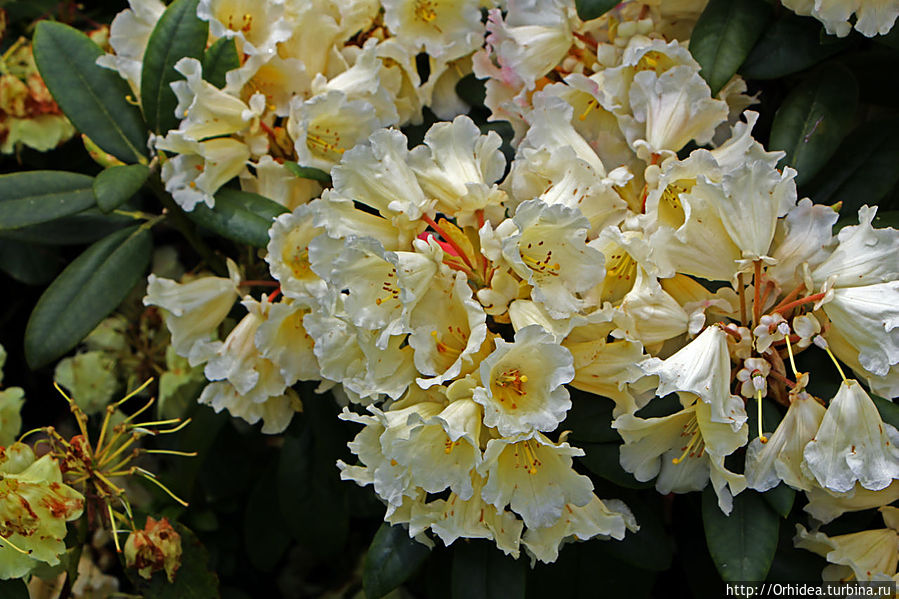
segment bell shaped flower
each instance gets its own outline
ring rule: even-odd
[[[488,479],[480,495],[486,502],[501,510],[508,506],[521,517],[528,528],[546,527],[555,524],[561,516],[565,505],[584,506],[593,499],[593,485],[588,477],[576,473],[572,467],[572,456],[584,455],[582,450],[572,447],[566,442],[554,443],[539,432],[492,439],[487,444],[483,460],[477,471]]]
[[[569,351],[555,342],[553,336],[536,325],[530,325],[516,332],[513,344],[496,338],[496,349],[481,362],[479,371],[481,383],[474,391],[473,399],[484,407],[484,422],[486,426],[496,427],[501,435],[507,436],[529,433],[533,431],[553,431],[564,418],[571,405],[568,392],[564,385],[574,377],[573,357]]]
[[[894,479],[899,478],[899,432],[891,425],[883,422],[876,406],[857,381],[845,380],[824,414],[819,430],[803,451],[805,467],[821,486],[836,492],[846,492],[852,489],[856,481],[864,488],[876,491],[888,487]]]
[[[324,231],[314,225],[314,213],[308,205],[303,205],[296,208],[292,213],[280,215],[273,223],[269,231],[269,241],[265,259],[272,277],[280,283],[282,292],[287,297],[300,300],[305,300],[321,296],[325,291],[326,283],[312,270],[309,253],[309,243]]]
[[[458,58],[471,52],[480,47],[484,33],[478,0],[383,0],[384,22],[397,41],[416,54],[423,50],[430,56],[448,61]]]

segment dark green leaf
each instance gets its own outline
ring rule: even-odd
[[[665,511],[664,498],[656,493],[633,493],[623,496],[620,490],[614,490],[615,496],[621,498],[631,510],[640,528],[636,533],[628,531],[622,540],[608,540],[597,543],[599,550],[622,561],[639,568],[656,571],[665,571],[670,567],[673,556],[673,543],[667,531],[663,518]],[[610,493],[601,493],[597,490],[600,497]]]
[[[506,599],[525,598],[526,572],[525,563],[521,560],[515,560],[505,555],[491,542],[475,539],[459,544],[454,553],[452,567],[452,599],[489,599],[500,597]]]
[[[823,44],[819,42],[820,23],[812,19],[801,17],[791,13],[787,13],[770,25],[752,49],[739,71],[745,77],[751,79],[770,79],[782,77],[808,68],[848,47],[852,43],[849,38],[841,39],[835,43]]]
[[[20,579],[14,579],[12,580],[0,580],[0,595],[5,599],[29,599],[29,593],[28,588],[24,581]]]
[[[720,575],[725,582],[748,581],[764,581],[772,562],[777,546],[780,518],[759,494],[751,490],[746,490],[734,498],[732,513],[727,517],[720,509],[715,491],[709,485],[702,494],[702,516],[708,548]]]
[[[713,96],[717,94],[739,69],[764,31],[771,13],[771,7],[761,0],[710,0],[698,20],[690,37],[689,51],[701,66],[700,74],[709,85]]]
[[[193,211],[186,213],[191,220],[228,239],[257,247],[265,247],[269,242],[268,231],[277,216],[288,211],[285,207],[262,196],[253,193],[229,189],[223,189],[215,194],[215,206],[212,210],[203,204],[197,205]]]
[[[569,388],[572,405],[560,430],[570,430],[572,439],[578,444],[582,441],[586,441],[598,443],[621,443],[621,436],[611,427],[614,402],[610,399],[575,389]]]
[[[800,186],[814,176],[834,153],[850,128],[858,101],[858,88],[850,70],[838,65],[832,65],[827,68],[818,70],[794,89],[784,101],[775,114],[770,137],[770,149],[786,151],[785,163],[799,171],[795,179]]]
[[[137,227],[131,227],[117,232],[92,245],[70,264],[43,293],[29,319],[26,330],[24,343],[26,360],[32,368],[38,368],[61,356],[74,347],[127,296],[131,289],[143,276],[152,253],[152,238],[148,230]]]
[[[485,82],[479,79],[472,73],[461,78],[456,84],[455,89],[456,94],[464,101],[472,106],[483,106],[486,96],[486,91]]]
[[[181,599],[219,599],[219,584],[217,575],[210,570],[208,552],[191,530],[179,523],[173,521],[172,525],[181,537],[182,554],[181,565],[175,575],[173,583],[169,583],[163,571],[155,572],[149,581],[137,576],[134,569],[127,570],[130,579],[138,588],[145,599],[170,599],[174,597]]]
[[[888,423],[895,427],[899,428],[899,406],[897,406],[895,402],[872,394],[871,396],[884,422]]]
[[[51,281],[59,271],[62,261],[57,251],[53,248],[15,241],[0,239],[0,269],[18,281],[31,285],[42,285]]]
[[[364,562],[363,573],[363,585],[367,599],[379,599],[406,581],[427,558],[430,550],[424,545],[409,537],[407,529],[402,526],[392,526],[384,522],[377,532],[370,546]]]
[[[80,213],[47,222],[8,231],[0,231],[0,238],[41,245],[74,245],[91,243],[134,223],[134,219],[128,216],[112,214],[104,216],[97,208],[91,208]]]
[[[619,2],[615,0],[575,0],[575,5],[578,16],[582,21],[587,21],[598,18],[616,6]]]
[[[150,37],[145,51],[141,73],[141,102],[145,119],[150,130],[162,134],[178,126],[179,120],[174,114],[177,104],[177,98],[169,85],[184,77],[174,69],[175,63],[182,58],[187,57],[199,59],[203,57],[208,35],[208,22],[200,19],[197,15],[197,6],[200,0],[175,0],[165,11],[157,23]]]
[[[331,186],[331,179],[328,173],[318,168],[301,166],[294,162],[289,161],[285,161],[284,166],[291,172],[298,177],[317,181],[325,185]]]
[[[620,443],[591,443],[578,441],[577,445],[585,451],[585,455],[578,459],[592,472],[622,487],[636,489],[648,488],[654,485],[653,481],[642,482],[638,481],[629,473],[622,468],[619,461]]]
[[[248,500],[244,520],[244,538],[247,553],[253,566],[260,571],[269,572],[273,570],[290,543],[290,536],[285,529],[281,518],[277,491],[278,487],[275,467],[270,467],[263,475],[257,483]]]
[[[299,542],[322,556],[334,555],[342,551],[349,529],[349,516],[347,502],[347,485],[340,481],[336,463],[338,459],[349,459],[345,444],[340,441],[346,438],[346,432],[338,419],[335,405],[313,401],[306,402],[303,417],[298,417],[288,430],[280,455],[278,469],[278,488],[281,519],[285,527]]]
[[[93,191],[97,205],[103,213],[108,213],[115,209],[132,197],[143,185],[151,173],[147,166],[139,164],[134,165],[114,166],[106,169],[97,175],[93,182]]]
[[[842,202],[841,213],[853,216],[863,204],[874,204],[887,195],[899,180],[899,169],[894,168],[899,162],[899,119],[893,118],[868,122],[859,127],[840,145],[838,150],[812,183],[807,192],[818,203],[832,204]]]
[[[789,514],[792,508],[795,498],[795,490],[782,482],[776,487],[765,492],[762,495],[769,506],[777,512],[782,518],[786,518]]]
[[[95,205],[92,189],[93,178],[86,175],[61,171],[31,171],[9,174],[0,176],[0,233],[50,221],[80,212]]]
[[[203,59],[203,78],[214,86],[221,88],[225,86],[226,82],[226,73],[231,70],[236,69],[240,67],[240,61],[235,42],[233,38],[221,37],[205,52]]]
[[[34,56],[42,78],[61,109],[77,129],[93,140],[99,147],[125,162],[146,162],[146,128],[138,108],[127,101],[130,90],[126,82],[114,71],[98,66],[95,61],[104,52],[82,32],[58,22],[40,21],[34,37]]]

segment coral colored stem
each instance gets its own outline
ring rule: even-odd
[[[754,291],[753,316],[753,325],[756,326],[761,316],[760,286],[761,280],[761,260],[754,261],[754,277],[753,281]]]
[[[817,301],[825,297],[826,293],[819,293],[799,299],[782,306],[778,309],[776,311],[782,314],[790,310],[791,309],[804,304]]]
[[[792,301],[798,296],[805,287],[804,283],[801,283],[795,288],[786,296],[773,308],[772,307],[771,313],[778,312],[783,306]]]
[[[774,370],[771,370],[769,374],[771,376],[773,376],[791,388],[795,387],[795,382],[792,381],[785,376]]]
[[[743,274],[742,272],[738,274],[739,297],[740,303],[740,308],[741,324],[747,324],[746,305],[745,290],[745,286]]]

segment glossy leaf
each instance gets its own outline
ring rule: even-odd
[[[402,526],[392,526],[384,522],[375,535],[364,561],[363,572],[363,585],[367,599],[379,599],[406,581],[428,557],[429,549],[424,545],[409,537],[407,529]]]
[[[673,543],[666,529],[664,518],[665,509],[664,498],[653,491],[624,493],[618,489],[603,491],[598,488],[595,492],[601,497],[614,497],[622,499],[631,510],[640,528],[636,533],[628,531],[622,540],[609,540],[598,544],[600,551],[638,568],[655,571],[665,571],[671,566],[673,555]]]
[[[240,67],[240,61],[235,42],[233,38],[221,37],[207,49],[203,57],[203,78],[214,86],[221,88],[225,86],[226,82],[226,73],[231,70],[236,69]]]
[[[253,193],[229,189],[224,189],[215,194],[215,206],[212,210],[203,204],[197,205],[193,211],[186,213],[193,221],[228,239],[257,247],[265,247],[269,242],[268,231],[277,216],[288,211],[285,207],[262,196]]]
[[[786,150],[785,163],[799,171],[795,179],[800,186],[811,179],[835,152],[850,128],[858,101],[858,88],[852,73],[844,67],[832,65],[827,68],[818,70],[798,86],[789,94],[775,114],[770,137],[770,150]]]
[[[634,489],[651,488],[655,484],[651,481],[641,482],[636,480],[631,473],[624,470],[620,464],[620,443],[591,443],[578,441],[576,445],[585,451],[585,455],[578,459],[592,472],[622,487]]]
[[[152,238],[148,230],[137,227],[131,227],[117,232],[92,245],[70,264],[45,291],[37,303],[27,325],[24,344],[26,360],[32,368],[38,368],[61,356],[77,345],[104,318],[115,309],[143,276],[152,254]]]
[[[456,546],[453,556],[451,595],[453,599],[490,599],[498,596],[507,599],[525,598],[526,585],[526,566],[522,560],[515,560],[505,555],[491,542],[475,539]]]
[[[177,128],[179,120],[174,113],[178,102],[176,97],[170,86],[171,82],[183,79],[182,75],[175,70],[174,64],[182,58],[187,57],[199,59],[203,57],[208,35],[208,22],[200,19],[197,15],[198,0],[175,0],[165,11],[157,23],[150,37],[145,51],[141,73],[141,102],[145,119],[150,130],[163,134],[171,129]]]
[[[586,21],[598,18],[616,6],[619,2],[615,0],[575,0],[575,5],[578,16],[581,20]]]
[[[577,444],[582,441],[598,443],[621,443],[621,438],[617,431],[611,427],[614,402],[608,398],[570,388],[569,392],[572,405],[560,430],[570,430],[572,439]]]
[[[770,6],[762,0],[710,0],[697,22],[690,37],[689,51],[701,66],[700,74],[709,85],[713,96],[717,94],[739,69],[764,31],[769,19],[771,11]]]
[[[38,23],[34,37],[34,56],[42,78],[61,109],[77,129],[89,137],[101,148],[125,162],[146,162],[146,128],[138,108],[125,99],[131,93],[128,85],[116,72],[96,65],[96,60],[104,52],[83,33],[67,25],[44,20]]]
[[[842,142],[837,151],[809,187],[808,193],[816,203],[832,204],[842,202],[841,214],[854,216],[861,206],[875,204],[890,192],[899,180],[899,169],[894,168],[899,162],[899,119],[893,118],[868,122],[859,127]]]
[[[0,269],[16,280],[29,285],[41,285],[50,282],[60,270],[62,260],[57,250],[49,247],[9,240],[0,239]]]
[[[326,185],[331,185],[331,179],[328,173],[318,168],[301,166],[295,162],[289,161],[285,161],[284,166],[297,177],[314,180]]]
[[[767,27],[764,33],[755,45],[739,70],[744,77],[750,79],[774,79],[804,70],[845,49],[853,42],[848,38],[840,39],[834,38],[833,43],[821,44],[820,39],[821,24],[815,20],[788,13]]]
[[[143,185],[149,176],[150,170],[147,166],[139,164],[134,165],[114,166],[106,169],[97,175],[93,182],[93,191],[97,205],[103,213],[108,213],[115,209],[132,197]]]
[[[29,599],[30,595],[26,583],[21,579],[14,579],[10,580],[0,580],[0,595],[5,599]]]
[[[725,582],[748,581],[764,581],[769,570],[777,547],[780,518],[759,494],[751,490],[746,490],[734,498],[731,515],[726,515],[720,510],[714,490],[709,485],[702,494],[702,516],[706,539],[711,556],[721,577]]]
[[[792,509],[796,494],[795,490],[784,483],[780,483],[778,486],[763,493],[762,495],[769,506],[783,518],[787,517]]]
[[[871,396],[880,414],[883,421],[895,427],[899,428],[899,408],[894,401],[872,394]]]
[[[0,231],[0,239],[6,239],[42,245],[75,245],[91,243],[134,223],[134,219],[128,216],[112,214],[104,215],[96,208],[90,208],[74,215],[63,217],[47,222],[28,226],[13,230]]]
[[[264,572],[271,572],[277,564],[290,542],[290,536],[283,526],[277,494],[278,484],[275,465],[273,464],[259,480],[250,495],[246,507],[244,519],[244,540],[249,558],[254,567]]]
[[[77,213],[93,206],[95,202],[92,190],[93,178],[86,175],[61,171],[29,171],[0,176],[0,233],[50,221]]]

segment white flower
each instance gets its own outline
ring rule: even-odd
[[[530,200],[519,205],[513,220],[519,231],[503,240],[503,255],[516,273],[533,286],[532,298],[546,307],[550,314],[556,317],[566,317],[581,310],[585,303],[575,295],[588,290],[601,281],[605,274],[602,268],[603,254],[586,244],[586,234],[590,225],[578,210],[559,205],[548,205],[538,200]]]
[[[588,477],[576,473],[572,468],[572,456],[582,456],[584,451],[572,447],[566,442],[555,444],[537,431],[528,435],[488,440],[483,461],[477,471],[488,479],[481,493],[483,500],[500,510],[509,505],[513,511],[521,516],[526,526],[539,528],[553,525],[558,521],[566,504],[583,507],[593,499],[593,484]]]
[[[658,375],[660,380],[657,395],[661,397],[673,392],[694,394],[711,407],[710,418],[712,422],[729,424],[734,432],[741,430],[747,419],[742,399],[730,393],[729,386],[731,369],[728,348],[725,338],[727,334],[717,326],[709,326],[702,334],[676,353],[665,360],[647,360],[641,367],[646,375]]]
[[[810,279],[816,288],[828,282],[833,287],[857,287],[899,280],[899,261],[895,260],[899,247],[899,232],[892,228],[874,229],[872,223],[877,211],[876,207],[863,206],[858,212],[859,224],[841,229],[837,237],[839,242],[835,250],[811,272]]]
[[[203,277],[184,283],[158,277],[152,274],[148,278],[147,294],[143,300],[144,305],[154,305],[164,310],[166,325],[172,336],[172,344],[178,354],[189,359],[191,366],[205,362],[215,351],[211,341],[218,327],[230,311],[239,295],[238,288],[240,277],[236,264],[228,260],[230,278],[212,277]]]
[[[282,291],[287,298],[302,299],[320,296],[324,291],[325,284],[311,268],[309,253],[309,243],[317,236],[323,232],[322,228],[315,227],[313,223],[314,214],[308,205],[301,205],[289,214],[284,214],[276,218],[269,231],[270,240],[267,247],[266,261],[273,278],[280,282]]]
[[[873,402],[855,380],[845,380],[830,403],[816,435],[806,446],[803,453],[807,470],[821,486],[836,492],[846,492],[853,488],[856,481],[869,490],[885,489],[895,478],[899,478],[899,432],[893,426],[883,422]]]
[[[514,343],[509,343],[497,338],[495,351],[482,361],[480,367],[481,385],[474,390],[473,399],[484,407],[484,422],[487,426],[496,427],[501,435],[508,436],[535,431],[553,431],[564,418],[571,405],[565,383],[570,382],[574,376],[573,359],[569,351],[556,343],[551,335],[535,324],[516,331]]]
[[[286,300],[271,305],[266,318],[259,326],[255,334],[255,344],[263,357],[274,363],[278,368],[287,385],[292,385],[299,380],[318,380],[320,376],[319,366],[314,353],[314,342],[303,326],[303,318],[310,311],[310,307],[299,301]]]
[[[214,138],[199,142],[187,139],[181,132],[172,129],[166,137],[158,140],[156,145],[157,149],[173,152],[177,155],[167,160],[162,166],[161,173],[166,189],[184,211],[192,211],[198,203],[202,202],[211,208],[215,206],[214,195],[225,183],[245,172],[247,163],[251,156],[250,149],[245,143],[233,138]]]
[[[451,60],[467,54],[481,46],[484,29],[481,20],[478,0],[383,0],[384,12],[384,22],[398,41],[416,54],[421,48],[431,56],[445,60]]]

